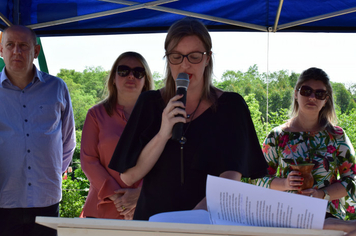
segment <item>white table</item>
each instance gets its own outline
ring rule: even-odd
[[[285,228],[258,227],[246,226],[207,225],[203,224],[162,223],[142,221],[109,220],[107,219],[81,218],[68,218],[46,217],[37,217],[35,222],[58,230],[58,236],[95,236],[100,235],[111,236],[196,236],[207,235],[211,236],[230,235],[243,235],[247,236],[251,235],[276,236],[301,236],[341,236],[345,235],[342,231],[328,230],[303,229]]]

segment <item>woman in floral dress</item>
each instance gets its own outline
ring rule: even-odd
[[[283,191],[294,192],[309,196],[329,200],[326,217],[336,217],[342,219],[350,219],[352,215],[355,216],[356,198],[355,190],[356,180],[355,152],[348,137],[343,129],[335,125],[336,121],[336,115],[334,107],[332,88],[328,76],[323,70],[316,68],[309,68],[302,73],[299,78],[295,87],[294,100],[293,98],[291,119],[284,124],[273,129],[263,143],[263,153],[269,165],[268,169],[269,175],[257,181],[257,185],[277,190]],[[315,164],[312,172],[314,179],[314,183],[313,187],[309,189],[301,190],[303,179],[300,175],[300,171],[292,171],[287,163],[294,162],[295,159],[298,163],[306,163],[310,162]],[[282,159],[291,159],[286,161]]]

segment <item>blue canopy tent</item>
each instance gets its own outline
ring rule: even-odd
[[[356,32],[356,0],[296,0],[292,1],[274,0],[160,0],[138,0],[134,1],[116,0],[0,0],[0,30],[11,24],[19,24],[28,26],[34,29],[38,36],[57,36],[107,34],[121,34],[165,32],[172,23],[185,16],[189,16],[202,19],[205,25],[212,31],[254,31],[277,32]]]

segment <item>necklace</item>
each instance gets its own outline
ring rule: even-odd
[[[194,111],[190,114],[187,114],[187,119],[190,119],[191,116],[193,120],[193,118],[202,100],[202,98],[200,98],[200,99],[197,106]]]
[[[187,140],[185,136],[186,133],[189,127],[193,120],[195,114],[202,100],[202,98],[200,98],[199,102],[195,110],[189,115],[187,113],[187,119],[191,119],[191,120],[188,125],[183,134],[180,141],[179,141],[181,145],[180,150],[181,148],[181,185],[185,184],[184,183],[184,164],[183,151],[183,147]]]
[[[194,117],[196,112],[199,107],[202,100],[202,98],[200,98],[200,99],[197,106],[194,111],[190,114],[187,114],[187,119],[191,119],[191,120],[188,125],[183,134],[182,135],[181,140],[179,141],[182,146],[186,143],[187,139],[186,140],[185,135]],[[183,148],[184,147],[180,148],[183,149]]]

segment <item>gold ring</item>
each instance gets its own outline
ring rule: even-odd
[[[121,207],[124,211],[126,208],[123,204]]]

